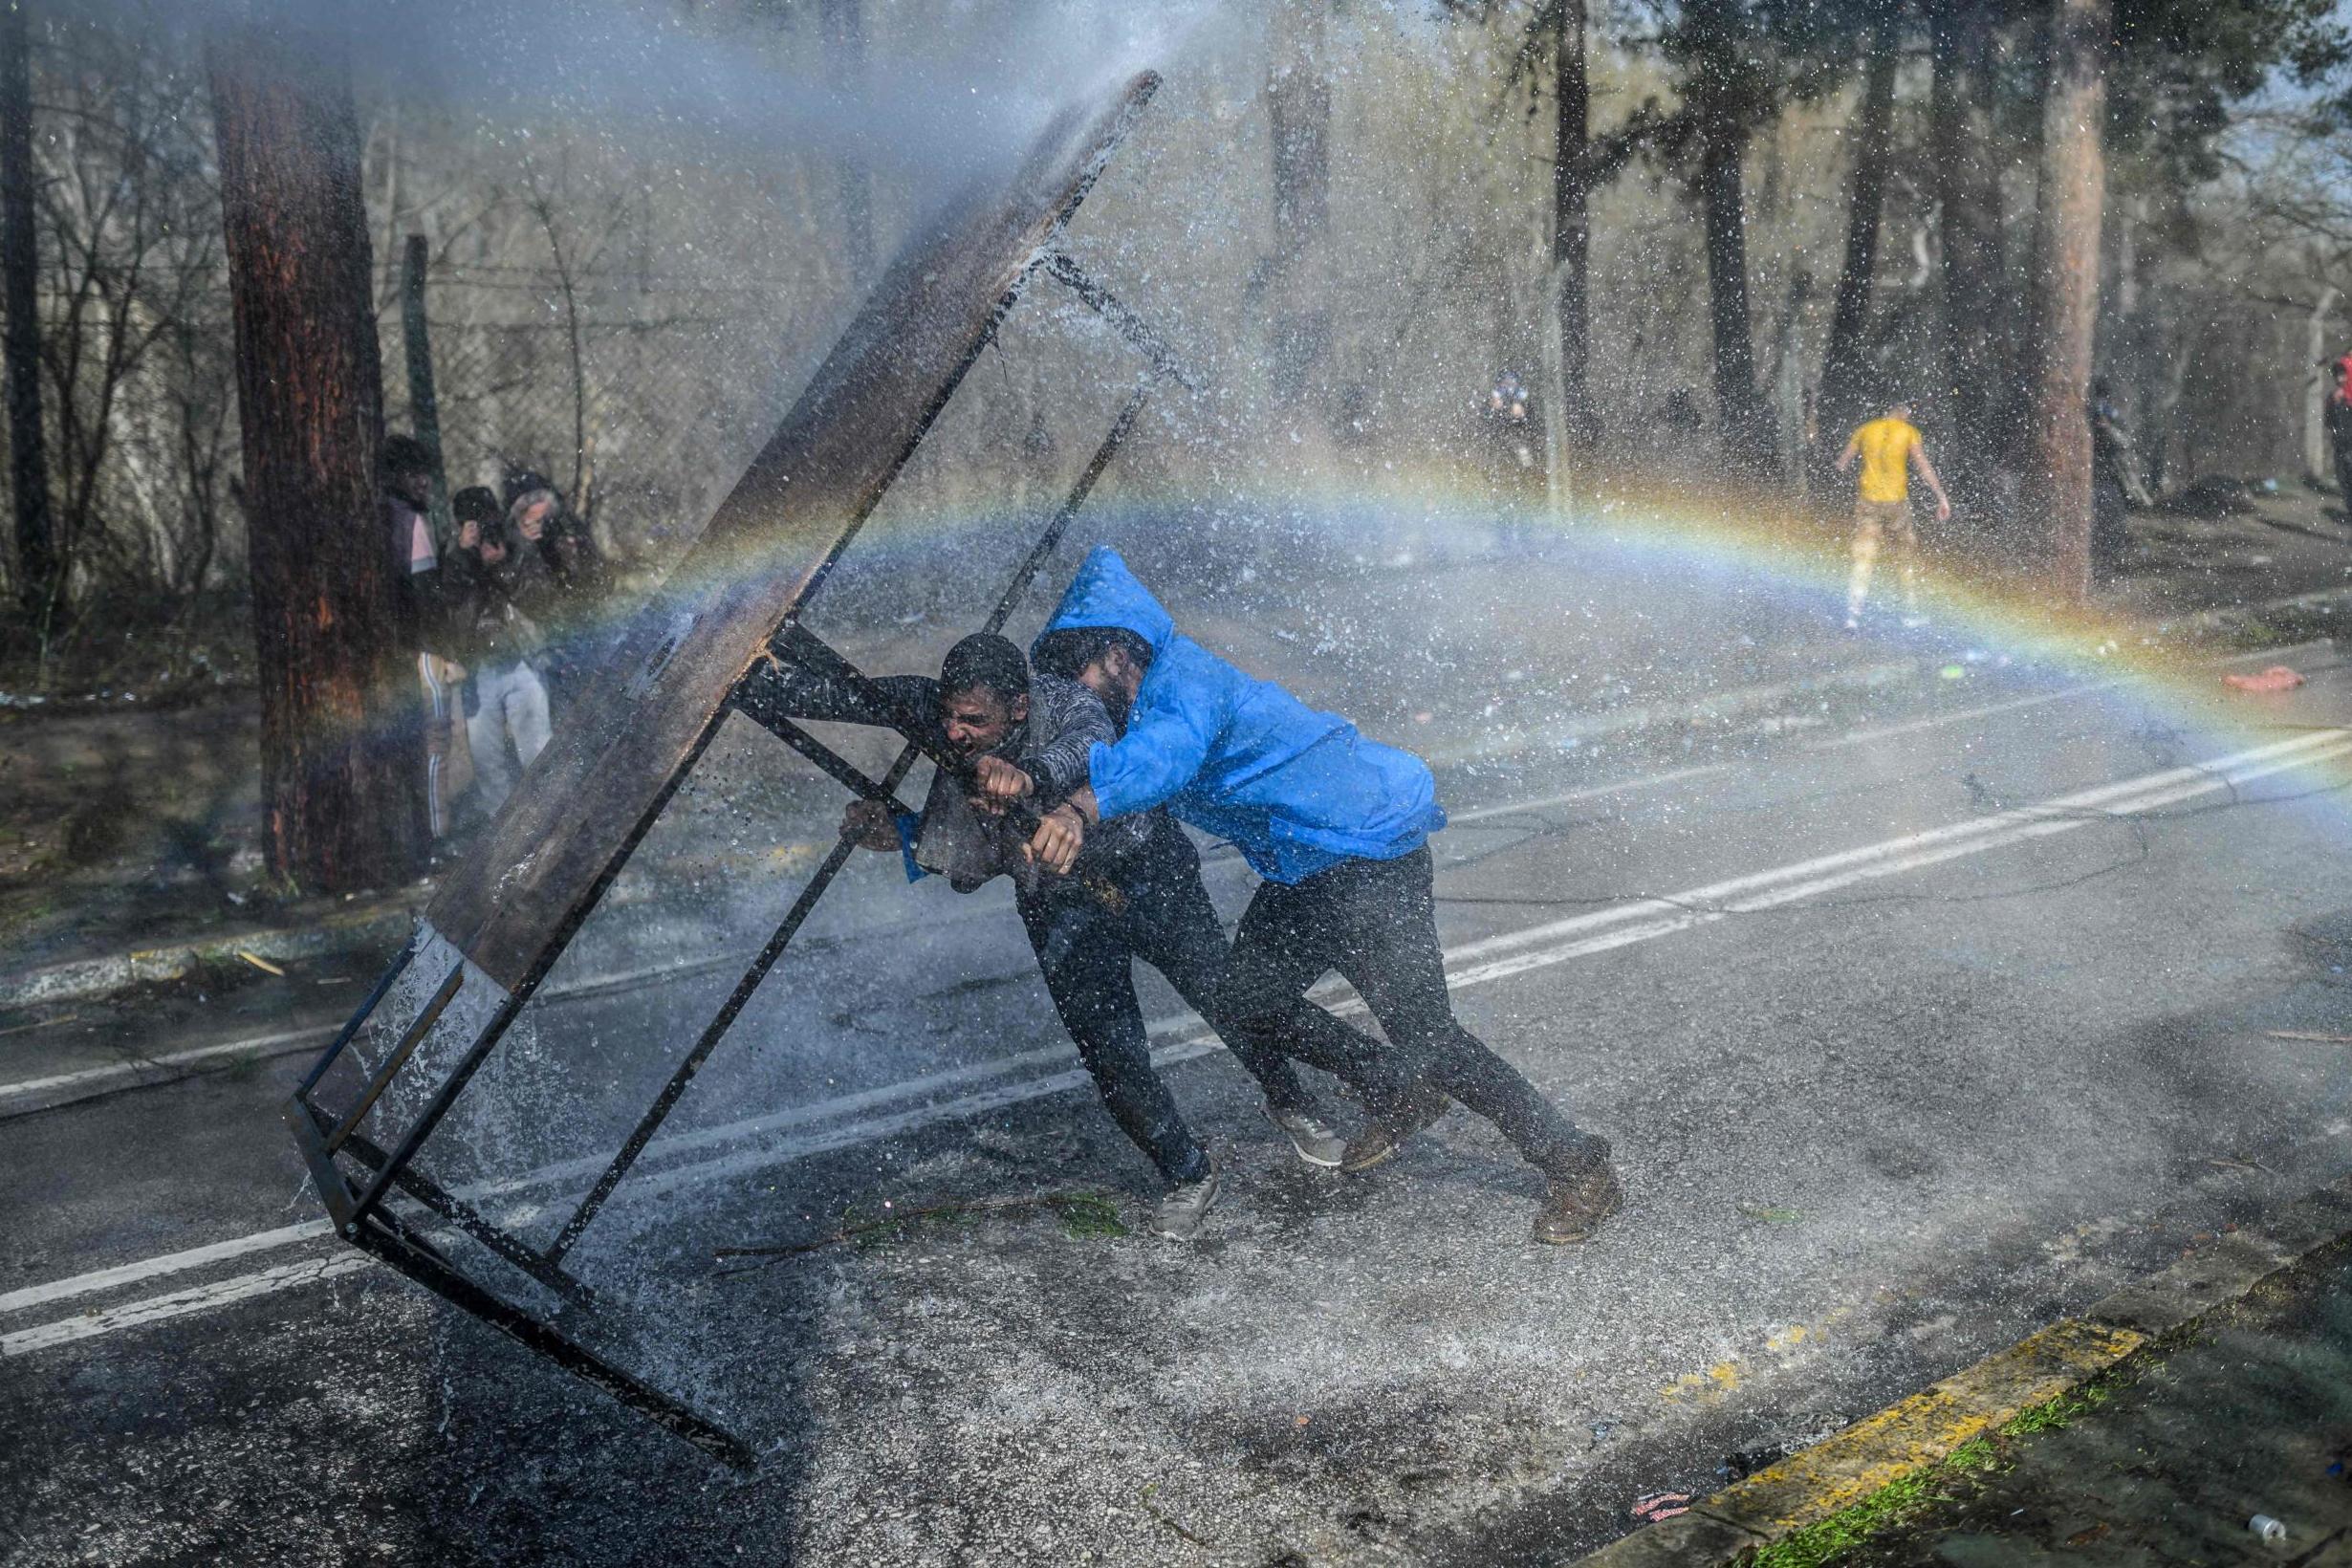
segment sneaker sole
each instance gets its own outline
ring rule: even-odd
[[[1401,1151],[1401,1145],[1392,1143],[1375,1155],[1351,1161],[1343,1158],[1339,1165],[1343,1173],[1354,1174],[1373,1169],[1396,1158]]]
[[[1266,1120],[1289,1142],[1301,1162],[1312,1167],[1321,1169],[1344,1169],[1344,1155],[1327,1158],[1316,1156],[1269,1115]]]
[[[1533,1232],[1531,1238],[1536,1244],[1557,1246],[1576,1245],[1590,1239],[1604,1225],[1622,1211],[1623,1205],[1622,1193],[1617,1201],[1603,1213],[1592,1217],[1579,1229],[1572,1232],[1548,1233],[1538,1230]]]
[[[1201,1226],[1200,1219],[1196,1219],[1193,1229],[1187,1231],[1172,1230],[1160,1226],[1156,1213],[1151,1232],[1157,1237],[1173,1241],[1188,1241],[1197,1238]],[[1221,1179],[1211,1188],[1209,1200],[1203,1204],[1199,1212],[1202,1220],[1221,1194]]]

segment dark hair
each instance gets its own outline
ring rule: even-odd
[[[394,433],[385,436],[380,446],[379,469],[387,476],[432,471],[436,466],[432,452],[422,441],[412,435]]]
[[[472,486],[460,490],[451,499],[452,514],[458,522],[473,521],[479,524],[502,523],[505,513],[494,492],[487,486]]]
[[[1071,627],[1048,632],[1038,639],[1033,651],[1036,670],[1063,679],[1076,680],[1110,647],[1122,647],[1139,668],[1148,668],[1153,657],[1150,645],[1139,635],[1122,626]]]
[[[978,689],[986,689],[1010,704],[1028,695],[1030,687],[1029,664],[1014,642],[994,633],[975,633],[960,641],[948,652],[942,664],[940,677],[941,695],[947,697]]]

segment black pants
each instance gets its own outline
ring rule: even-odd
[[[1460,1026],[1451,1010],[1435,926],[1432,860],[1426,846],[1393,860],[1350,860],[1295,885],[1265,882],[1243,916],[1233,947],[1227,1006],[1241,1017],[1263,1020],[1294,1006],[1322,974],[1335,969],[1358,990],[1387,1036],[1405,1076],[1437,1089],[1495,1124],[1532,1165],[1550,1175],[1575,1174],[1607,1153],[1606,1142],[1580,1131],[1519,1072]]]
[[[1132,960],[1140,958],[1159,969],[1182,997],[1208,1020],[1277,1109],[1310,1109],[1317,1103],[1286,1058],[1295,1056],[1349,1080],[1377,1114],[1391,1113],[1403,1102],[1408,1080],[1363,1034],[1296,995],[1289,1005],[1239,1015],[1229,1003],[1230,945],[1201,880],[1198,855],[1177,823],[1162,816],[1144,845],[1119,860],[1110,875],[1072,879],[1016,903],[1054,1004],[1113,1118],[1172,1184],[1197,1180],[1209,1168],[1207,1152],[1191,1133],[1150,1061],[1148,1041],[1133,982]]]

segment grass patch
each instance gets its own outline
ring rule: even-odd
[[[1909,1522],[1938,1504],[1958,1500],[1943,1489],[1958,1478],[1985,1473],[2001,1468],[2000,1453],[1992,1440],[1980,1436],[1961,1445],[1938,1464],[1896,1481],[1854,1506],[1756,1551],[1748,1560],[1752,1568],[1823,1568],[1884,1531]]]
[[[1894,1482],[1852,1507],[1758,1550],[1747,1560],[1751,1568],[1828,1568],[1882,1534],[1915,1523],[1937,1506],[1966,1500],[1951,1490],[1954,1484],[1998,1472],[2009,1468],[2008,1445],[2014,1439],[2060,1430],[2109,1402],[2120,1376],[2112,1371],[2064,1394],[2017,1413],[1992,1434],[1971,1438],[1936,1464]]]
[[[1077,1194],[1056,1201],[1053,1206],[1060,1217],[1065,1234],[1074,1239],[1122,1238],[1131,1234],[1113,1200],[1099,1194]]]
[[[2080,1417],[2102,1406],[2111,1396],[2111,1385],[2102,1378],[2043,1404],[2022,1411],[2000,1428],[2002,1437],[2014,1437],[2062,1429]]]
[[[221,1077],[231,1082],[249,1081],[258,1076],[262,1065],[262,1056],[257,1050],[248,1050],[232,1055],[221,1070]]]

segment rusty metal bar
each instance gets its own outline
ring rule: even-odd
[[[912,814],[910,808],[790,719],[766,711],[760,705],[735,700],[735,709],[759,724],[820,770],[863,799],[882,801],[897,812]]]
[[[381,1204],[395,1178],[404,1169],[500,1039],[522,1006],[522,998],[508,996],[499,1006],[487,1026],[422,1112],[359,1197],[344,1231],[349,1238],[354,1226]]]
[[[1172,349],[1147,322],[1117,298],[1067,253],[1056,250],[1047,259],[1046,266],[1052,276],[1070,289],[1161,373],[1191,392],[1200,390],[1200,384],[1187,372]]]
[[[452,969],[413,1021],[356,1104],[325,1141],[325,1150],[330,1156],[337,1152],[355,1131],[417,1048],[428,1034],[464,982],[464,967],[461,963]]]
[[[648,1384],[465,1277],[388,1214],[374,1214],[349,1231],[348,1240],[464,1311],[493,1327],[730,1467],[746,1471],[755,1468],[756,1456],[746,1443],[681,1402]]]
[[[544,1255],[549,1264],[559,1263],[585,1231],[791,941],[856,847],[850,838],[839,839],[631,1134]],[[904,713],[846,660],[795,620],[772,640],[772,651],[780,659],[865,688],[882,709],[895,713],[909,741],[882,781],[869,781],[788,721],[753,715],[858,794],[890,800],[919,754],[929,754],[935,764],[959,776],[967,771],[963,759],[928,749],[914,737],[925,731],[923,716]],[[1001,628],[1134,426],[1149,393],[1139,385],[1122,405],[1110,429],[1039,540],[1015,572],[983,627],[993,634]],[[793,740],[795,734],[808,741],[809,751]]]
[[[559,1264],[583,1234],[719,1043],[856,847],[854,838],[840,838],[777,927],[745,971],[719,1011],[669,1078],[616,1156],[556,1236],[545,1254],[550,1264]],[[883,784],[892,792],[918,753],[910,744]]]
[[[296,1100],[306,1096],[316,1087],[407,968],[417,949],[414,940],[404,946],[359,1007],[300,1081],[294,1092]]]
[[[1049,522],[1048,527],[1016,572],[981,629],[988,633],[1000,632],[1019,599],[1057,545],[1067,529],[1132,429],[1148,397],[1148,386],[1139,385],[1130,395],[1067,498]]]
[[[594,1307],[599,1302],[595,1292],[583,1282],[560,1269],[515,1237],[497,1227],[471,1206],[411,1166],[394,1173],[394,1182],[403,1190],[543,1286],[582,1307]],[[356,1133],[347,1142],[351,1153],[374,1169],[381,1170],[388,1163],[388,1155],[370,1141]]]

